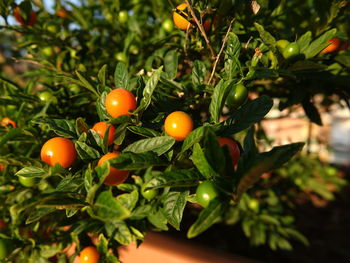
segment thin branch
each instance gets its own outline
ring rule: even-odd
[[[44,65],[38,62],[38,61],[33,60],[21,59],[13,58],[11,59],[18,63],[19,62],[27,63],[35,65],[48,70],[52,71],[68,76],[72,76],[72,74],[62,71],[50,66]]]
[[[191,15],[194,19],[200,31],[204,38],[209,49],[211,53],[212,58],[214,59],[216,56],[215,52],[212,47],[204,29],[202,23],[200,23],[200,22],[196,16],[196,15],[193,8],[190,4],[188,0],[185,0],[186,3],[190,11]]]
[[[222,53],[225,47],[226,43],[228,39],[229,33],[231,31],[233,22],[234,22],[234,19],[232,19],[229,25],[228,29],[224,38],[223,41],[222,45],[213,65],[213,68],[210,77],[208,81],[208,84],[210,84],[214,76],[216,69],[217,66],[220,59]]]

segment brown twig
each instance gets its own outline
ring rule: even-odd
[[[62,71],[50,66],[44,65],[38,62],[38,61],[33,60],[21,59],[13,58],[11,59],[18,63],[20,62],[32,64],[48,70],[52,71],[68,76],[72,76],[72,74]]]
[[[209,49],[211,53],[212,58],[214,59],[216,56],[215,52],[212,47],[204,29],[202,23],[200,23],[200,22],[196,16],[193,8],[190,4],[188,0],[185,0],[186,3],[190,11],[191,15],[194,19],[200,31],[204,38]]]
[[[229,33],[231,31],[233,22],[234,22],[234,19],[232,19],[229,25],[228,29],[224,38],[223,41],[222,45],[218,54],[214,62],[212,71],[210,77],[208,81],[208,84],[210,84],[214,76],[216,69],[217,66],[220,59],[220,58],[225,46],[228,39]]]

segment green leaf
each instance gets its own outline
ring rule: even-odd
[[[231,81],[225,81],[221,80],[216,86],[214,90],[214,92],[211,97],[211,101],[209,107],[209,112],[211,116],[212,121],[215,123],[219,123],[220,116],[222,112],[222,109],[226,99],[229,90],[228,88],[231,83]]]
[[[144,89],[143,90],[143,96],[140,103],[139,107],[136,109],[134,113],[135,113],[146,110],[149,105],[150,105],[152,98],[153,93],[157,85],[161,75],[163,67],[162,66],[155,71],[154,71],[152,75],[148,80]]]
[[[337,31],[338,30],[334,28],[326,32],[316,39],[317,40],[312,41],[310,45],[302,52],[305,56],[306,59],[309,59],[315,56],[330,44],[331,43],[327,41],[334,37]]]
[[[107,94],[107,92],[103,92],[100,97],[96,100],[96,107],[97,113],[99,117],[99,119],[103,120],[111,118],[107,112],[105,106],[105,102]]]
[[[194,63],[192,70],[192,81],[193,85],[198,86],[204,84],[204,82],[206,75],[206,69],[205,65],[202,61],[198,60],[195,60]]]
[[[310,244],[307,238],[299,232],[297,230],[290,228],[284,228],[284,232],[289,236],[287,237],[291,237],[299,241],[305,245],[305,246],[309,246]]]
[[[269,112],[273,105],[273,100],[266,96],[261,96],[256,99],[245,104],[234,113],[229,119],[225,121],[223,126],[220,132],[222,136],[229,136],[243,130],[248,128],[252,125],[258,122],[263,119],[265,115]]]
[[[167,136],[158,136],[160,137],[156,137],[145,139],[139,140],[127,146],[123,151],[124,152],[142,153],[146,152],[151,151],[155,152],[159,156],[163,154],[169,150],[174,145],[176,141],[174,138]]]
[[[126,224],[125,222],[120,222],[118,225],[117,231],[114,237],[114,239],[118,241],[120,244],[125,245],[129,245],[133,240],[132,235],[130,230]]]
[[[97,247],[98,251],[99,251],[104,254],[108,254],[108,240],[104,235],[104,234],[100,233],[98,239],[98,243]]]
[[[122,194],[117,196],[117,200],[125,207],[130,211],[132,211],[136,206],[137,202],[139,198],[139,195],[137,190],[135,190],[130,193],[128,193]]]
[[[201,141],[204,135],[205,131],[209,126],[201,126],[197,128],[190,133],[183,142],[181,150],[180,154],[181,153],[183,153],[189,149],[195,144]]]
[[[241,45],[239,39],[236,34],[230,32],[228,36],[228,40],[226,46],[225,53],[224,78],[226,80],[231,81],[237,76],[238,70],[242,71],[241,66],[239,59],[240,52],[241,48]]]
[[[167,220],[165,216],[162,212],[163,211],[159,210],[157,211],[152,211],[152,212],[148,214],[147,218],[150,223],[158,229],[161,230],[167,231],[168,229],[167,224]]]
[[[148,128],[141,127],[137,126],[129,126],[126,128],[135,134],[140,135],[146,137],[153,137],[160,136],[160,133],[152,129]]]
[[[95,213],[101,220],[106,221],[121,220],[126,218],[130,215],[130,211],[121,204],[117,199],[113,197],[111,191],[105,191],[100,193],[93,207],[93,210]]]
[[[300,53],[304,53],[305,51],[308,47],[312,39],[312,35],[311,31],[308,31],[300,37],[297,41],[297,43],[300,48]]]
[[[121,88],[129,90],[129,80],[128,71],[124,62],[119,62],[118,63],[115,70],[114,75],[115,87],[117,88]]]
[[[322,121],[321,116],[319,112],[315,106],[315,105],[310,102],[309,100],[305,99],[304,101],[303,99],[302,105],[305,113],[310,120],[312,122],[320,126],[324,125],[322,123]]]
[[[210,179],[214,177],[219,176],[211,166],[207,160],[203,151],[202,150],[200,145],[198,144],[200,143],[196,143],[193,148],[193,152],[190,158],[191,159],[198,170],[206,179]]]
[[[271,151],[258,154],[254,160],[252,164],[247,167],[239,183],[237,188],[236,199],[239,199],[244,192],[255,183],[259,180],[261,175],[264,173],[277,168],[281,166],[292,158],[295,154],[301,150],[305,143],[292,143],[294,144],[283,145],[285,146],[274,147]]]
[[[276,39],[268,32],[265,30],[263,26],[255,22],[254,25],[255,27],[258,31],[261,38],[266,45],[270,47],[268,48],[274,52],[275,52]]]
[[[63,178],[62,179],[57,186],[55,190],[57,192],[72,192],[72,193],[76,192],[82,187],[84,182],[82,177],[76,177],[68,176]]]
[[[178,54],[177,50],[171,50],[165,54],[164,61],[164,68],[168,78],[170,79],[174,79],[176,77],[178,64]]]
[[[152,179],[146,184],[145,189],[152,188],[161,188],[169,186],[170,187],[190,187],[198,185],[199,176],[197,172],[192,170],[176,170],[178,171],[173,171],[165,172],[162,174],[158,175]]]
[[[162,211],[166,218],[169,224],[171,224],[175,229],[180,230],[180,223],[182,219],[184,210],[185,207],[187,202],[186,199],[189,193],[189,191],[184,191],[186,192],[168,192],[163,198],[162,196],[163,202],[163,207]]]
[[[116,158],[109,160],[110,164],[114,167],[119,169],[128,170],[134,170],[143,169],[147,168],[151,166],[167,166],[167,164],[160,159],[157,155],[157,154],[153,152],[149,152],[141,153],[137,154],[129,152],[130,153],[122,153],[121,155]]]
[[[3,136],[0,137],[0,147],[1,147],[7,143],[9,141],[14,138],[16,138],[20,135],[22,134],[22,130],[18,128],[11,128],[10,131],[6,132]]]
[[[16,176],[33,177],[41,178],[45,175],[47,174],[47,170],[46,172],[43,168],[35,167],[24,167],[15,174]]]
[[[92,92],[97,96],[99,96],[95,88],[79,73],[79,71],[75,70],[77,71],[75,71],[80,81],[80,83],[79,84],[84,87],[88,90]]]
[[[80,141],[76,141],[75,143],[75,147],[79,156],[83,161],[88,162],[100,158],[100,153],[95,149],[89,146],[85,143]]]
[[[40,119],[36,119],[32,120],[33,123],[38,124],[44,124],[48,125],[49,129],[54,131],[58,136],[61,136],[67,138],[77,138],[77,136],[75,128],[75,122],[74,120],[56,119],[42,118],[38,118]]]
[[[206,230],[215,223],[216,223],[223,213],[226,207],[224,203],[217,199],[214,199],[209,203],[208,207],[202,210],[194,224],[191,226],[187,234],[188,239],[189,238],[193,238],[197,236]]]
[[[105,65],[99,70],[98,74],[98,78],[101,84],[104,86],[106,85],[106,77],[107,65]]]
[[[28,218],[27,218],[25,223],[28,224],[30,224],[39,220],[43,217],[47,215],[56,211],[57,211],[56,208],[49,207],[51,208],[40,208],[36,209],[32,212],[30,214]]]

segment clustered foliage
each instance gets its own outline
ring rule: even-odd
[[[171,226],[179,231],[184,211],[193,210],[199,215],[187,232],[189,239],[197,236],[216,223],[234,224],[239,222],[253,245],[267,244],[273,249],[292,249],[291,238],[307,244],[307,239],[295,229],[292,208],[293,197],[288,191],[311,191],[325,199],[334,199],[333,193],[325,186],[331,183],[338,191],[345,183],[328,166],[313,169],[319,160],[301,156],[280,168],[302,149],[304,142],[275,147],[266,152],[259,152],[260,145],[256,145],[256,136],[266,149],[259,123],[272,108],[274,99],[278,99],[281,110],[300,104],[311,121],[323,124],[313,100],[315,95],[322,95],[324,105],[348,100],[350,53],[347,47],[349,33],[349,12],[346,8],[347,1],[255,1],[223,0],[191,1],[184,11],[176,10],[176,1],[138,0],[126,1],[104,0],[85,0],[75,4],[69,1],[55,1],[53,13],[40,1],[23,1],[3,0],[0,4],[0,15],[5,19],[1,29],[0,118],[7,117],[15,122],[2,121],[0,129],[0,218],[6,227],[0,229],[0,241],[6,244],[0,259],[16,262],[72,262],[84,247],[96,245],[103,262],[119,262],[116,247],[142,241],[148,230],[166,231]],[[64,137],[74,142],[77,158],[70,167],[64,168],[58,163],[50,165],[40,160],[40,150],[44,143],[54,137]],[[137,99],[136,110],[114,118],[107,112],[105,104],[107,95],[118,87],[132,92]],[[169,136],[164,129],[165,118],[174,111],[185,111],[193,121],[193,130],[181,141]],[[205,208],[199,208],[195,189],[204,181],[209,181],[215,194]],[[128,170],[130,176],[121,184],[109,186],[104,183],[111,169]],[[238,164],[233,166],[229,146],[220,147],[218,139],[224,137],[236,141],[240,150]],[[105,136],[115,126],[113,143],[93,129],[94,124],[101,121],[109,123]],[[186,30],[177,29],[172,22],[173,11],[190,21]],[[117,151],[122,154],[99,165],[98,160],[105,154]],[[339,44],[333,52],[324,52],[332,39],[338,39]],[[72,254],[66,254],[72,243],[78,247]]]

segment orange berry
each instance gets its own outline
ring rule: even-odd
[[[110,171],[104,182],[104,184],[111,186],[113,186],[118,185],[122,183],[127,179],[129,172],[124,170],[120,170],[116,168],[112,167],[110,167]],[[99,166],[101,165],[106,161],[117,157],[121,154],[118,152],[110,152],[112,153],[108,153],[101,157],[97,165]]]
[[[15,128],[17,127],[16,122],[7,117],[4,117],[1,122],[1,126],[6,127],[8,127],[10,125],[13,127],[11,128]]]
[[[99,122],[95,124],[92,129],[98,133],[102,139],[103,137],[104,139],[105,134],[109,124],[106,122]],[[109,145],[113,144],[114,140],[114,134],[116,129],[115,128],[113,125],[110,125],[110,127],[108,135],[108,145]]]
[[[333,38],[328,41],[328,42],[332,43],[329,45],[319,53],[323,54],[328,53],[329,53],[333,52],[337,50],[340,44],[340,39],[338,38]]]
[[[184,30],[188,30],[186,29],[190,26],[190,22],[184,17],[188,17],[188,12],[187,14],[184,10],[187,8],[187,4],[186,3],[182,3],[176,7],[176,11],[173,12],[173,19],[174,23],[179,29]]]
[[[73,142],[70,140],[66,138],[60,137],[56,137],[46,141],[41,150],[41,157],[42,161],[43,161],[51,166],[53,166],[57,163],[59,163],[63,168],[67,168],[71,166],[75,160],[77,156],[77,153]]]
[[[85,247],[80,253],[80,262],[83,263],[97,263],[99,262],[100,254],[96,247],[92,246],[87,246],[89,247]]]
[[[120,88],[112,90],[106,97],[105,106],[107,111],[112,117],[116,118],[123,115],[130,115],[129,111],[135,110],[136,108],[136,99],[134,95],[129,91],[125,89]]]
[[[187,113],[180,111],[175,111],[170,114],[166,117],[164,125],[165,131],[168,135],[179,141],[181,141],[185,139],[192,130],[193,128],[193,123],[192,119]]]

